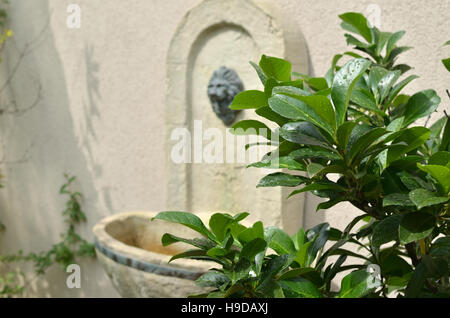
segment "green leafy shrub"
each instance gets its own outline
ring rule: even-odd
[[[334,56],[329,70],[324,77],[314,77],[292,72],[290,63],[282,59],[263,55],[258,65],[252,63],[264,87],[264,91],[248,90],[236,95],[230,109],[254,109],[257,115],[279,127],[268,132],[279,137],[279,142],[270,141],[277,149],[265,155],[261,161],[249,166],[303,171],[307,176],[277,171],[259,180],[258,187],[286,186],[297,187],[289,197],[306,191],[328,200],[317,205],[317,210],[328,209],[341,202],[348,201],[362,212],[343,231],[333,230],[333,243],[314,264],[313,271],[320,280],[300,275],[311,266],[288,259],[299,252],[289,250],[278,254],[288,260],[278,270],[267,289],[258,288],[261,283],[260,272],[254,270],[256,277],[245,276],[244,282],[232,280],[225,266],[219,274],[228,277],[227,285],[215,285],[220,289],[215,295],[232,296],[236,285],[256,282],[247,294],[240,289],[238,296],[275,296],[303,297],[307,295],[288,291],[279,278],[293,270],[291,279],[305,280],[319,292],[315,296],[334,296],[329,289],[331,273],[347,269],[345,256],[359,257],[364,261],[350,274],[356,277],[342,280],[340,296],[361,297],[385,297],[396,290],[398,297],[449,297],[450,239],[449,235],[450,145],[450,119],[445,115],[428,128],[417,124],[417,120],[431,115],[442,101],[433,89],[426,89],[411,95],[402,93],[403,88],[418,76],[400,77],[412,68],[405,64],[395,64],[399,55],[411,47],[396,45],[405,32],[382,32],[368,24],[366,18],[358,13],[340,14],[343,28],[353,34],[345,34],[347,43],[360,53],[348,52]],[[363,268],[370,264],[378,265],[381,270],[379,286],[361,293],[343,292],[342,288],[372,279]],[[239,263],[246,246],[231,230],[223,236],[232,237],[237,249],[228,256]],[[268,127],[263,123],[252,119],[235,123],[234,128]],[[361,246],[361,252],[357,254],[343,248],[351,243]],[[339,259],[323,270],[327,257],[340,254]],[[261,238],[259,247],[270,246],[271,238],[267,235]],[[353,233],[349,232],[359,221],[366,221],[366,225]],[[262,264],[270,262],[274,257],[256,253],[263,258]],[[344,56],[352,58],[343,65],[337,65]],[[339,175],[336,181],[329,179],[331,173]],[[214,243],[224,249],[223,243],[220,239]],[[256,267],[256,257],[247,261]],[[213,280],[218,271],[208,273]],[[448,59],[442,62],[448,69]],[[306,252],[311,252],[313,242]],[[202,249],[206,255],[212,252]]]
[[[211,293],[191,296],[194,297],[303,297],[320,298],[326,296],[351,297],[360,297],[366,295],[379,286],[381,282],[364,269],[365,265],[357,265],[341,267],[337,265],[329,265],[325,269],[325,261],[329,255],[340,255],[336,264],[342,264],[348,255],[359,255],[343,249],[336,249],[325,254],[320,253],[328,240],[338,240],[345,236],[347,240],[353,240],[348,232],[344,233],[330,227],[328,223],[322,223],[305,232],[301,229],[292,237],[277,227],[264,228],[262,222],[256,222],[250,228],[239,223],[249,214],[244,212],[233,216],[221,213],[214,214],[209,220],[209,230],[198,217],[190,213],[182,212],[161,212],[154,218],[182,224],[202,234],[202,238],[189,240],[166,233],[162,238],[163,247],[180,241],[189,244],[196,248],[173,256],[170,261],[183,258],[212,261],[218,263],[222,268],[209,271],[196,280],[199,286],[216,288]],[[340,293],[334,293],[330,291],[331,281],[338,272],[352,268],[360,269],[344,277]]]

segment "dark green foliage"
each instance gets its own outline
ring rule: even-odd
[[[352,221],[342,233],[323,224],[305,232],[301,230],[293,240],[279,229],[266,229],[263,236],[260,225],[244,230],[246,241],[236,231],[237,226],[229,228],[229,239],[235,242],[226,248],[221,240],[217,240],[214,231],[207,235],[218,246],[211,250],[198,250],[213,259],[220,260],[224,270],[216,271],[221,284],[211,284],[218,289],[213,296],[260,297],[386,297],[394,290],[399,297],[450,297],[449,278],[450,251],[448,242],[450,213],[449,203],[450,175],[450,119],[445,115],[429,127],[417,125],[417,121],[435,112],[441,101],[435,90],[425,89],[410,95],[402,94],[403,88],[418,76],[401,77],[411,66],[396,63],[397,57],[411,47],[397,45],[405,32],[382,32],[368,24],[366,18],[358,13],[340,14],[343,29],[352,33],[345,34],[348,43],[360,53],[347,52],[335,56],[326,75],[322,78],[291,72],[291,64],[278,58],[263,56],[259,64],[252,63],[264,87],[264,91],[245,91],[236,96],[233,109],[256,109],[256,114],[278,126],[280,138],[279,158],[265,159],[249,167],[272,167],[305,172],[303,177],[297,173],[275,172],[261,179],[259,187],[281,186],[296,187],[289,196],[308,191],[329,201],[320,204],[317,209],[327,209],[342,201],[348,201],[364,213]],[[349,269],[357,269],[342,280],[340,293],[331,293],[330,282],[336,273]],[[368,264],[380,266],[379,281],[365,270]],[[358,254],[344,249],[349,243],[360,247]],[[267,255],[264,246],[272,248],[278,255]],[[345,264],[348,257],[359,259],[359,263]],[[335,241],[328,249],[323,249],[325,241]],[[263,122],[252,121],[252,126],[265,127]],[[337,181],[330,180],[328,174],[339,174]],[[329,256],[339,256],[338,260],[330,265]],[[337,64],[345,56],[351,58],[341,66]],[[357,222],[367,222],[357,230],[353,230]],[[444,66],[448,68],[447,60],[443,60]]]
[[[201,237],[194,240],[190,240],[179,238],[171,234],[165,234],[161,240],[164,246],[180,242],[188,243],[196,248],[171,257],[171,261],[181,258],[185,258],[210,261],[218,263],[222,268],[209,271],[196,280],[199,286],[216,288],[208,294],[194,296],[215,297],[310,297],[319,298],[333,295],[330,290],[331,281],[340,269],[335,267],[331,273],[328,269],[323,271],[323,263],[319,261],[319,256],[333,231],[334,239],[340,240],[342,233],[335,229],[330,229],[329,224],[323,223],[305,232],[301,229],[292,237],[280,229],[275,227],[264,228],[261,222],[257,222],[248,228],[240,223],[249,213],[243,213],[233,216],[228,214],[216,213],[209,220],[209,230],[199,218],[189,212],[162,212],[154,218],[182,224],[198,232]],[[352,295],[361,297],[380,284],[379,280],[367,278],[357,283],[363,287],[357,290],[352,284],[342,285],[341,294],[347,297],[352,290]],[[340,248],[335,254],[351,255],[351,252]],[[349,280],[351,276],[347,276],[345,280]],[[269,248],[275,252],[271,254]]]

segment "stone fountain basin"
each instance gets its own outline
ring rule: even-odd
[[[214,267],[219,267],[215,263],[196,260],[180,259],[168,263],[171,257],[193,247],[184,243],[176,243],[166,247],[161,245],[161,238],[164,233],[170,233],[183,238],[193,238],[201,236],[192,230],[181,225],[159,220],[151,221],[152,217],[157,216],[157,212],[126,212],[104,218],[94,226],[95,244],[99,261],[111,280],[115,288],[122,297],[169,298],[183,298],[189,295],[207,292],[209,290],[197,286],[194,281],[204,273]],[[211,214],[197,214],[206,225]]]

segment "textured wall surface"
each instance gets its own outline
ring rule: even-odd
[[[20,66],[2,103],[15,101],[19,108],[25,109],[37,101],[36,106],[15,115],[4,114],[0,116],[2,172],[5,176],[5,188],[0,190],[0,218],[7,228],[0,241],[0,252],[44,250],[58,240],[64,226],[60,213],[64,208],[64,199],[58,193],[65,171],[78,177],[77,189],[85,195],[84,206],[89,222],[80,229],[85,237],[92,239],[92,226],[105,216],[128,210],[164,210],[167,202],[165,158],[165,127],[166,59],[170,42],[178,24],[189,9],[199,4],[201,0],[33,0],[15,0],[10,5],[11,28],[16,33],[3,57],[2,69],[13,73],[17,61],[21,59]],[[391,0],[368,1],[293,0],[257,1],[263,6],[296,22],[289,25],[291,35],[304,36],[308,48],[311,74],[323,75],[329,67],[332,56],[347,49],[337,15],[347,11],[365,12],[371,3],[381,7],[381,29],[389,31],[406,30],[406,34],[400,43],[415,47],[401,56],[401,60],[416,68],[410,72],[421,76],[407,87],[406,93],[428,88],[434,88],[444,101],[438,110],[450,109],[444,89],[450,87],[449,78],[439,59],[450,56],[449,47],[443,48],[441,44],[450,39],[449,1],[436,0],[422,1]],[[65,284],[66,275],[55,265],[45,277],[33,280],[30,295],[68,297],[111,297],[118,296],[97,261],[82,261],[82,289],[70,291]],[[343,203],[328,211],[315,212],[316,199],[308,195],[304,225],[308,227],[325,219],[337,227],[343,227],[358,211]],[[81,29],[67,29],[67,5],[75,2],[82,7]],[[22,59],[20,53],[27,49],[27,54]]]

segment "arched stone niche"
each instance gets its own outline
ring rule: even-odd
[[[302,225],[303,215],[304,197],[300,195],[293,199],[286,199],[290,189],[280,188],[255,188],[259,179],[269,172],[276,172],[253,168],[246,169],[246,163],[227,163],[224,157],[224,163],[195,163],[195,157],[192,163],[175,163],[171,155],[173,148],[179,141],[174,139],[172,134],[174,130],[184,127],[191,132],[192,144],[196,138],[194,121],[201,122],[203,132],[209,128],[218,128],[225,137],[227,128],[213,111],[206,92],[212,73],[223,65],[237,72],[246,89],[263,89],[261,84],[249,61],[258,62],[262,54],[290,59],[294,70],[308,74],[308,61],[305,44],[299,30],[295,36],[284,31],[281,25],[286,25],[286,20],[280,24],[274,16],[250,0],[206,0],[187,13],[179,25],[170,45],[167,62],[168,79],[166,105],[166,155],[168,183],[168,209],[194,212],[207,212],[222,211],[233,213],[245,211],[249,212],[252,220],[262,220],[266,226],[273,225],[282,227],[289,232],[294,232]],[[239,113],[237,120],[257,117],[251,109]],[[208,143],[203,140],[203,147]]]

